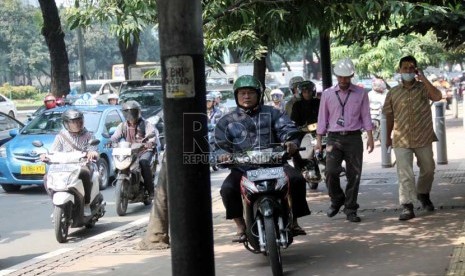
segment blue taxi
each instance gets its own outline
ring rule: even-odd
[[[67,106],[59,107],[45,111],[35,118],[23,128],[10,131],[11,140],[0,147],[0,184],[5,192],[12,192],[19,191],[22,185],[43,185],[43,177],[46,171],[46,165],[39,161],[39,155],[46,152],[51,146],[57,133],[63,128],[61,115],[66,110],[70,108],[76,108],[82,111],[84,115],[84,125],[89,131],[93,132],[96,138],[100,140],[98,148],[100,155],[98,162],[98,167],[102,177],[102,184],[101,189],[105,189],[108,186],[110,177],[114,176],[114,167],[111,154],[111,149],[104,147],[109,140],[103,136],[109,133],[110,128],[115,127],[121,123],[124,119],[120,106],[102,105],[81,105],[77,106]],[[32,145],[33,140],[41,140],[44,144],[44,148],[37,148]]]

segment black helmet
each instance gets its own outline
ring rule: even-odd
[[[303,81],[299,83],[298,83],[297,87],[300,95],[302,98],[303,100],[302,91],[303,89],[309,90],[311,94],[311,98],[315,97],[316,93],[316,85],[311,81]]]
[[[64,125],[65,129],[69,131],[74,133],[79,132],[83,129],[83,121],[84,117],[82,112],[76,109],[69,109],[65,111],[64,111],[62,115],[63,127]],[[73,120],[81,120],[81,125],[80,123],[79,129],[74,129],[70,128],[69,123]]]
[[[122,111],[125,118],[128,121],[136,122],[140,117],[141,113],[141,108],[140,104],[137,101],[131,100],[126,102],[122,105]]]

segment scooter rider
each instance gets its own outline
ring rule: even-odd
[[[112,93],[108,96],[107,100],[109,105],[118,105],[119,101],[119,96],[113,93]]]
[[[44,99],[44,105],[47,110],[50,109],[54,108],[58,105],[56,103],[56,99],[52,94],[48,94]]]
[[[288,133],[298,130],[286,114],[270,106],[266,106],[261,103],[262,91],[261,83],[254,77],[249,75],[243,75],[236,80],[233,86],[235,99],[237,105],[236,109],[223,116],[216,125],[215,134],[216,143],[219,148],[218,153],[220,162],[228,161],[235,152],[241,152],[258,146],[265,147],[271,143],[284,142]],[[246,227],[243,215],[243,208],[240,189],[240,182],[244,171],[238,168],[233,168],[223,183],[220,191],[226,211],[226,219],[233,219],[237,227],[238,242],[246,239],[245,233]],[[291,229],[293,235],[306,235],[305,231],[297,224],[297,218],[310,214],[306,199],[306,182],[302,175],[289,165],[285,165],[284,169],[289,178],[290,183],[290,194],[292,198],[292,208],[294,216],[293,225]],[[291,155],[295,154],[298,148],[298,140],[286,141],[287,150]]]
[[[146,137],[151,134],[156,134],[155,127],[141,116],[141,105],[136,101],[128,101],[122,104],[122,110],[126,121],[119,124],[115,132],[110,138],[112,142],[117,142],[123,138],[128,142],[133,143],[139,143]],[[141,152],[139,160],[142,174],[146,191],[149,193],[151,199],[154,197],[154,189],[153,178],[150,164],[153,157],[157,136],[155,135],[145,142],[145,150]]]
[[[320,99],[316,98],[316,87],[314,83],[310,81],[305,81],[298,83],[297,88],[299,92],[301,99],[300,101],[295,102],[292,108],[291,119],[295,122],[297,126],[302,127],[312,124],[317,123],[318,119],[318,115],[320,103]],[[298,152],[294,158],[294,164],[296,169],[300,170],[304,167],[303,161]],[[316,158],[314,158],[315,166],[315,172],[316,176],[320,179],[321,177],[320,172]]]
[[[84,117],[82,112],[76,109],[68,109],[62,113],[62,119],[64,128],[56,136],[50,150],[52,152],[70,152],[87,150],[87,159],[89,160],[98,159],[99,155],[97,151],[97,146],[90,146],[88,142],[96,137],[84,127]],[[84,189],[84,215],[91,215],[90,200],[90,196],[92,188],[91,173],[90,166],[85,165],[81,167],[81,169],[79,176],[83,183]],[[45,161],[47,158],[45,154],[40,155],[41,161]]]
[[[291,92],[293,96],[292,97],[285,105],[285,110],[288,116],[291,117],[292,109],[294,103],[300,100],[299,93],[297,87],[298,83],[304,81],[304,78],[300,76],[295,76],[291,78],[289,82],[289,89]]]

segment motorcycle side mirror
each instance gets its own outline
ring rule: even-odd
[[[96,139],[92,139],[89,141],[89,145],[92,146],[98,145],[100,142],[100,140]]]
[[[34,140],[32,143],[32,145],[34,145],[36,147],[42,147],[43,146],[43,142],[38,140]]]
[[[102,137],[103,137],[107,139],[109,139],[111,136],[107,133],[102,133]]]
[[[117,128],[115,127],[111,127],[108,132],[109,132],[109,134],[110,136],[114,134]]]

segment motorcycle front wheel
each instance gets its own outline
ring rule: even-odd
[[[53,214],[54,222],[55,233],[56,239],[59,243],[63,243],[67,242],[68,233],[69,229],[69,214],[70,214],[69,210],[70,206],[69,204],[66,204],[62,206],[55,206]]]
[[[127,191],[129,184],[127,180],[125,179],[118,179],[116,183],[115,194],[115,201],[117,214],[120,216],[124,216],[126,214],[128,203],[128,196]]]
[[[280,251],[280,247],[278,246],[277,239],[276,229],[274,219],[273,217],[265,217],[264,220],[265,231],[266,247],[268,257],[271,267],[273,276],[282,276],[283,274],[282,263]]]

